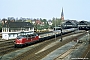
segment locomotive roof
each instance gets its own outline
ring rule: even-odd
[[[6,23],[2,26],[4,27],[17,28],[24,28],[35,27],[29,22],[10,22]]]

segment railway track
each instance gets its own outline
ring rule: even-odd
[[[65,52],[59,56],[54,59],[55,60],[65,60],[63,59],[73,51],[75,50],[83,44],[84,43],[78,44],[79,43],[76,44],[69,49]]]
[[[14,43],[13,45],[5,46],[0,48],[0,56],[1,56],[8,53],[21,49],[22,48],[14,48]]]
[[[20,49],[18,48],[14,48],[14,45],[13,40],[9,41],[9,40],[5,41],[2,41],[4,42],[0,44],[0,56],[1,56],[8,53],[18,50]],[[69,35],[68,34],[65,34],[67,35],[63,35],[66,36]],[[69,34],[70,35],[71,34],[73,33],[69,33]]]
[[[6,47],[4,46],[14,45],[14,42],[8,42],[0,44],[0,47]]]
[[[3,39],[0,37],[0,44],[3,43],[9,42],[8,43],[13,41],[14,39],[7,40]]]
[[[11,41],[7,41],[2,43],[1,45],[0,43],[0,56],[4,56],[3,55],[17,50],[21,49],[23,48],[14,48],[14,43],[13,45],[12,39]],[[75,34],[75,33],[70,33],[63,35],[63,37],[70,35]],[[51,39],[49,39],[53,41],[48,42],[49,44],[55,41],[53,39],[55,38]],[[60,37],[57,37],[58,40]],[[40,47],[35,48],[38,49]],[[48,45],[47,42],[46,45]],[[48,39],[47,41],[49,41]],[[78,33],[76,33],[76,34],[77,34]],[[43,47],[42,46],[42,48],[43,48]]]
[[[87,48],[81,56],[80,58],[82,58],[84,60],[85,59],[89,60],[90,58],[90,54],[89,56],[90,52],[90,43]]]
[[[14,48],[14,44],[12,40],[10,42],[9,40],[7,41],[0,42],[0,56],[1,56],[10,52],[17,50],[17,49]]]
[[[3,40],[5,41],[1,40],[0,41],[0,56],[1,56],[8,53],[21,49],[22,48],[14,48],[14,41],[13,43],[14,39],[11,40]],[[41,34],[45,34],[43,33],[38,33]],[[49,33],[50,33],[50,32],[49,31]]]
[[[41,59],[51,52],[60,47],[67,43],[68,43],[74,39],[78,37],[78,38],[84,35],[85,33],[84,31],[84,33],[77,36],[75,36],[66,40],[61,41],[63,42],[58,42],[57,44],[52,47],[48,48],[48,49],[38,53],[37,52],[42,49],[49,44],[56,41],[54,38],[44,42],[44,43],[39,45],[28,51],[18,56],[17,56],[11,60],[40,60]],[[69,34],[67,34],[62,37],[66,36],[71,35],[71,33]],[[59,39],[60,39],[60,37],[56,38]]]

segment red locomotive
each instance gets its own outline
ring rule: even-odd
[[[39,36],[36,34],[28,34],[26,35],[21,35],[17,36],[17,38],[15,40],[15,47],[19,47],[17,46],[21,47],[27,44],[33,43],[34,42],[39,41]]]

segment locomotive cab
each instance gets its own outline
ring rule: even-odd
[[[15,47],[18,46],[23,46],[25,44],[26,36],[27,35],[19,35],[21,36],[17,36],[17,38],[15,40]]]

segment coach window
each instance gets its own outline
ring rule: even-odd
[[[29,38],[30,38],[28,34],[27,36],[27,41],[28,39]]]
[[[28,38],[32,37],[30,36],[32,35],[28,35]]]
[[[33,39],[35,36],[34,34],[31,35]]]
[[[26,35],[27,41],[28,39],[28,35]]]

